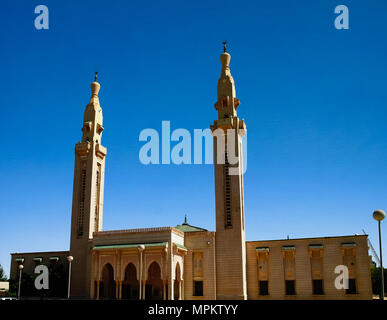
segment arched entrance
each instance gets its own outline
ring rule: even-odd
[[[106,263],[102,270],[102,279],[100,286],[100,298],[105,299],[114,299],[115,297],[115,289],[114,272],[113,268],[110,263]]]
[[[174,289],[174,300],[179,300],[180,296],[181,297],[180,293],[181,287],[180,283],[181,281],[181,273],[180,264],[178,263],[177,262],[175,272]]]
[[[125,274],[124,279],[122,286],[122,299],[124,299],[135,300],[139,298],[138,293],[138,284],[136,268],[134,264],[133,263],[129,263],[126,268],[125,270]]]
[[[163,283],[161,279],[161,270],[159,264],[156,262],[154,262],[149,266],[148,271],[148,277],[146,282],[145,295],[145,299],[148,300],[161,300],[162,298],[163,287]]]

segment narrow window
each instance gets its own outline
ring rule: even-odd
[[[231,178],[229,174],[229,169],[228,154],[226,151],[225,153],[224,175],[224,183],[225,211],[225,215],[226,221],[225,226],[226,228],[230,228],[232,227],[231,208]]]
[[[79,237],[83,236],[84,216],[85,207],[86,189],[86,169],[82,169],[81,171],[80,184],[79,207],[78,224],[78,226],[77,234]]]
[[[322,295],[323,293],[323,280],[313,280],[313,294],[316,295]]]
[[[258,283],[258,294],[261,295],[268,295],[268,282],[269,276],[268,272],[269,258],[269,248],[267,247],[258,247],[260,248],[256,248],[257,258]]]
[[[267,295],[269,294],[268,289],[268,281],[259,281],[259,295]]]
[[[295,292],[295,280],[286,280],[285,283],[286,295],[293,295],[297,294]]]
[[[296,294],[295,289],[295,274],[296,276],[295,269],[296,268],[295,261],[295,246],[291,245],[287,245],[282,247],[282,252],[284,261],[283,262],[284,269],[285,289],[285,294],[288,295],[294,295]]]
[[[346,289],[346,294],[357,294],[356,285],[356,279],[349,279],[349,287],[350,288]]]
[[[197,296],[203,296],[203,281],[194,281],[194,294],[192,295]]]
[[[95,207],[94,228],[94,232],[98,232],[99,226],[99,211],[100,193],[100,164],[98,164],[98,168],[96,172],[96,181],[95,200]]]
[[[310,254],[311,271],[312,285],[312,290],[314,295],[319,295],[324,294],[323,289],[323,278],[322,280],[323,272],[323,245],[321,244],[311,244],[310,247],[309,256]]]
[[[349,287],[350,288],[346,289],[346,294],[357,294],[356,273],[356,244],[354,243],[342,243],[343,264],[348,267],[349,277]]]

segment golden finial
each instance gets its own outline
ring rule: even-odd
[[[228,52],[227,51],[227,48],[226,47],[227,41],[224,41],[222,42],[223,46],[224,53]]]
[[[93,97],[94,96],[98,96],[99,91],[100,89],[100,85],[97,81],[98,75],[98,71],[95,71],[94,82],[91,83],[91,88]]]

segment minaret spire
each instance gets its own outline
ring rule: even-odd
[[[235,84],[234,81],[233,77],[232,77],[229,65],[230,64],[231,56],[227,51],[226,45],[226,41],[223,42],[224,48],[224,52],[221,54],[220,59],[222,66],[220,78],[219,77],[217,89],[218,95],[218,101],[225,97],[236,98]]]
[[[101,87],[97,79],[98,72],[95,72],[94,79],[90,86],[91,88],[91,96],[88,104],[86,107],[84,114],[84,118],[83,137],[83,141],[87,140],[88,141],[101,141],[101,137],[103,129],[103,118],[102,109],[100,105],[99,97],[98,95]]]
[[[97,81],[98,75],[98,71],[96,71],[94,77],[94,82],[91,83],[91,87],[92,95],[89,104],[93,104],[98,105],[99,109],[100,108],[99,103],[98,94],[100,90],[100,85]]]
[[[104,184],[105,158],[107,151],[102,144],[103,121],[102,112],[98,96],[100,85],[97,81],[97,71],[94,75],[94,80],[91,84],[91,98],[85,109],[83,123],[81,141],[76,144],[75,149],[75,158],[73,200],[71,224],[71,230],[70,253],[74,258],[73,267],[73,276],[71,280],[71,295],[77,297],[85,297],[90,296],[89,292],[91,259],[90,252],[90,241],[94,237],[93,233],[102,231]]]
[[[237,113],[239,101],[236,97],[235,84],[229,68],[231,57],[227,50],[225,40],[223,46],[223,52],[220,56],[222,67],[217,87],[217,94],[218,98],[214,108],[218,111],[218,116],[211,127],[214,137],[214,151],[216,226],[216,265],[221,267],[216,268],[217,299],[221,300],[228,299],[247,299],[246,262],[246,252],[244,216],[243,181],[243,143],[242,138],[246,130],[245,122],[239,119]],[[228,264],[224,264],[227,259]]]

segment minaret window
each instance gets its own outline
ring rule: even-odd
[[[226,221],[225,226],[226,228],[230,228],[232,227],[231,206],[231,182],[230,180],[231,178],[229,174],[229,169],[228,154],[226,151],[225,153],[224,175],[224,184],[225,204],[225,215]]]
[[[99,226],[99,207],[100,189],[100,166],[98,163],[98,168],[96,172],[96,182],[95,201],[95,208],[94,227],[94,232],[98,232]]]
[[[77,234],[79,237],[83,236],[84,218],[85,208],[86,188],[86,169],[82,169],[81,171],[80,188],[79,210],[78,223],[78,229]]]
[[[243,163],[242,156],[241,158],[240,156],[238,165],[240,166],[240,173],[241,171],[240,178],[240,183],[242,190],[241,194],[242,200],[241,205],[242,203],[242,229],[245,230],[245,224],[244,205],[244,195],[243,188],[244,184],[243,177]],[[239,154],[242,155],[243,153],[243,146],[241,141],[239,144]]]

